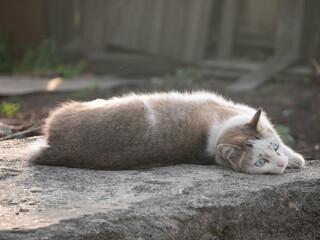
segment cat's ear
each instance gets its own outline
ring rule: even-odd
[[[252,118],[248,124],[250,127],[257,131],[259,121],[262,111],[262,110],[263,109],[259,108]]]
[[[233,169],[238,171],[239,170],[241,169],[241,164],[240,160],[241,160],[243,154],[243,150],[239,147],[234,145],[224,144],[219,144],[217,148],[218,151],[220,156],[231,165]]]

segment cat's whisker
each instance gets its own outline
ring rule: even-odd
[[[305,149],[304,149],[297,151],[299,153],[312,150],[315,148],[313,147]]]
[[[311,156],[310,155],[300,154],[303,158],[310,158]]]

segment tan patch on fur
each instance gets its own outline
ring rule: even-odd
[[[246,144],[250,138],[258,137],[259,133],[257,132],[249,126],[245,125],[241,127],[237,126],[232,128],[230,128],[223,133],[223,134],[219,139],[217,146],[220,144],[228,144],[233,145],[238,147],[243,151],[245,151],[247,147]],[[220,159],[226,163],[227,165],[231,167],[231,164],[219,154],[219,159]],[[240,170],[241,168],[240,163],[238,167]]]
[[[218,144],[231,144],[239,147],[243,149],[245,148],[245,144],[247,143],[250,138],[257,137],[259,134],[253,129],[248,126],[245,125],[241,127],[237,126],[232,128],[230,128],[224,132],[222,136],[219,139]]]
[[[210,101],[202,105],[197,109],[196,114],[198,116],[198,120],[201,125],[208,131],[211,126],[212,123],[215,123],[222,122],[230,118],[239,114],[239,110],[236,109],[231,107],[221,105],[213,101]]]

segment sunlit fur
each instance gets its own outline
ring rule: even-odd
[[[56,165],[72,167],[115,170],[120,169],[135,169],[184,163],[201,164],[217,164],[232,168],[237,171],[249,173],[270,173],[281,174],[287,166],[300,167],[304,165],[304,159],[283,143],[273,128],[265,113],[254,109],[242,104],[237,104],[215,94],[201,91],[190,93],[180,93],[176,92],[147,94],[132,94],[107,100],[98,99],[90,102],[68,102],[62,105],[52,112],[46,121],[44,129],[45,141],[33,146],[29,153],[29,160],[39,164]],[[261,158],[267,161],[264,166],[258,167],[254,164]],[[281,147],[275,152],[271,144],[276,140]]]

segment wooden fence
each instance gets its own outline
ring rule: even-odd
[[[320,1],[314,0],[205,0],[153,0],[54,0],[32,0],[24,1],[14,0],[10,1],[0,0],[1,28],[0,34],[3,34],[11,23],[20,26],[18,36],[22,40],[40,43],[40,38],[51,37],[56,41],[61,52],[65,51],[72,43],[87,55],[96,52],[105,52],[119,50],[163,57],[189,63],[195,63],[205,59],[231,59],[235,57],[238,49],[255,49],[255,52],[263,53],[265,58],[293,53],[308,60],[312,56],[314,47],[315,25],[316,11]]]

